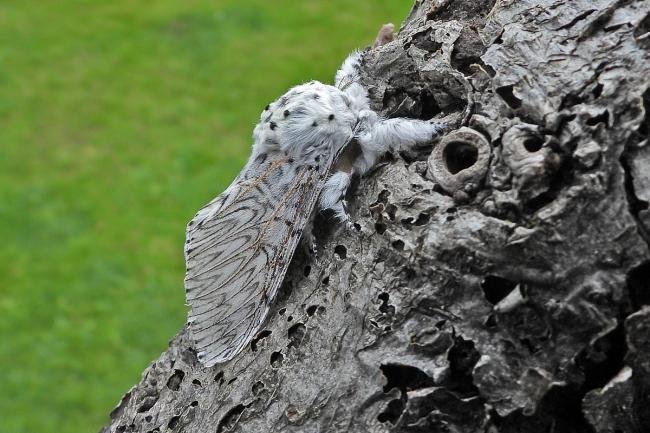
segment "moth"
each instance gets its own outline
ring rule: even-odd
[[[337,222],[350,226],[350,219],[346,209],[346,193],[353,175],[362,175],[374,166],[382,154],[429,141],[449,127],[445,123],[405,118],[383,118],[370,108],[367,89],[362,85],[361,72],[364,52],[352,52],[336,73],[334,86],[313,81],[294,87],[264,108],[254,129],[251,156],[240,173],[226,190],[198,211],[187,227],[185,250],[186,270],[185,285],[187,305],[191,308],[188,317],[189,331],[200,361],[207,367],[230,360],[246,347],[262,326],[300,241],[311,242],[311,221],[315,212],[332,209]],[[379,31],[374,47],[393,40],[393,24],[386,24]]]

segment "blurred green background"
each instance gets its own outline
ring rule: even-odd
[[[0,433],[96,432],[107,420],[107,414],[184,323],[183,260],[184,225],[198,208],[224,189],[247,159],[253,126],[263,106],[291,86],[310,79],[330,81],[338,65],[352,49],[370,43],[382,22],[400,22],[407,14],[413,0],[228,1],[168,0],[153,1],[119,0],[0,0]]]

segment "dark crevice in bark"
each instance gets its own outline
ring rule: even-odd
[[[582,352],[576,360],[576,364],[584,376],[584,380],[579,392],[578,404],[582,399],[586,393],[592,390],[604,387],[613,378],[620,372],[624,365],[624,361],[627,350],[623,322],[621,321],[613,331],[597,340],[592,346]]]
[[[535,412],[525,414],[523,410],[519,410],[509,415],[503,417],[493,412],[491,418],[500,433],[546,433],[550,432],[559,433],[594,433],[593,429],[589,426],[582,412],[581,402],[582,394],[576,386],[557,387],[550,389]]]
[[[513,94],[513,86],[511,85],[503,86],[495,89],[496,93],[508,104],[508,106],[514,110],[521,108],[522,104],[522,100]]]
[[[216,433],[221,433],[231,431],[237,423],[245,410],[245,406],[243,404],[239,404],[234,407],[228,411],[218,424],[216,429]]]
[[[627,199],[629,210],[637,223],[638,230],[648,244],[650,244],[650,228],[645,226],[643,222],[639,218],[639,214],[640,212],[648,209],[649,203],[638,198],[635,192],[635,188],[633,178],[628,159],[628,153],[624,153],[619,160],[624,173],[625,182],[624,182]]]
[[[650,261],[646,261],[631,270],[627,278],[627,286],[631,300],[633,309],[636,311],[647,305],[650,305]]]
[[[475,396],[479,394],[478,389],[473,382],[472,370],[480,358],[480,353],[476,350],[473,342],[460,337],[456,337],[454,344],[449,351],[448,356],[451,376],[447,388],[463,398]]]
[[[481,287],[485,295],[485,298],[493,305],[497,304],[504,298],[514,290],[517,285],[517,283],[501,277],[493,275],[487,275],[481,283]]]
[[[405,393],[409,391],[429,387],[434,385],[432,378],[424,372],[416,367],[407,365],[391,364],[385,364],[380,366],[381,371],[386,378],[386,383],[383,388],[385,392],[389,391],[394,388],[399,389],[401,393]]]

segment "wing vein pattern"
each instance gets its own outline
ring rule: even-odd
[[[190,310],[189,319],[190,331],[201,361],[208,366],[227,360],[242,350],[260,329],[285,274],[303,230],[309,219],[332,162],[332,156],[317,165],[300,165],[288,157],[264,158],[261,163],[251,158],[247,166],[226,191],[202,208],[188,225],[185,249],[186,267],[185,290]]]

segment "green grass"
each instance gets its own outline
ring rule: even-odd
[[[250,147],[252,127],[262,107],[291,86],[310,79],[328,81],[349,51],[370,41],[383,21],[399,22],[406,16],[412,0],[230,1],[167,0],[145,1],[125,0],[1,0],[0,5],[0,361],[0,427],[1,433],[96,432],[107,420],[107,414],[182,325],[186,316],[182,286],[184,225],[200,206],[224,189],[244,163]]]

